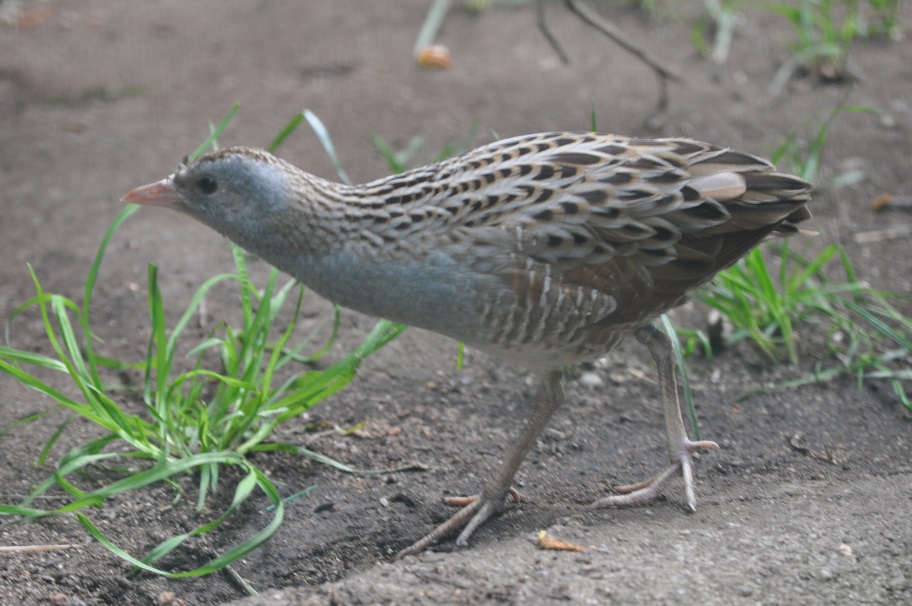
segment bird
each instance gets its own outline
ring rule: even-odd
[[[589,132],[552,132],[506,138],[442,161],[359,185],[340,184],[315,176],[261,149],[235,146],[203,154],[160,181],[128,191],[122,202],[171,208],[192,217],[336,303],[353,310],[439,333],[533,372],[540,383],[527,418],[505,459],[474,496],[448,499],[459,508],[453,516],[398,553],[398,557],[416,554],[457,533],[456,545],[464,548],[477,529],[518,497],[511,483],[525,456],[565,398],[561,382],[564,367],[600,358],[629,336],[646,345],[656,365],[660,398],[664,415],[669,464],[652,477],[594,501],[594,507],[614,507],[648,502],[660,496],[663,483],[680,473],[687,507],[695,509],[692,451],[719,448],[713,441],[690,441],[683,425],[670,338],[654,324],[654,318],[685,301],[688,294],[768,238],[805,232],[798,225],[809,218],[810,184],[757,156],[686,138],[639,138]]]

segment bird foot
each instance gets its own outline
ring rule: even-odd
[[[499,507],[488,501],[482,494],[463,497],[449,497],[444,500],[447,505],[462,507],[458,512],[421,539],[398,553],[395,559],[400,559],[409,555],[414,555],[423,551],[441,539],[462,529],[456,540],[456,545],[460,547],[467,547],[469,539],[476,529],[498,511]],[[522,495],[511,486],[506,496],[512,503],[518,503],[522,501]]]
[[[529,416],[514,446],[498,471],[489,478],[480,494],[473,497],[458,497],[448,499],[449,504],[462,507],[456,514],[415,543],[397,554],[397,559],[421,552],[439,540],[460,530],[455,544],[460,547],[466,547],[469,539],[478,527],[503,508],[505,500],[509,497],[516,503],[520,500],[519,494],[511,487],[514,476],[525,456],[552,415],[563,401],[563,393],[560,383],[560,371],[554,371],[541,376],[542,381]]]
[[[642,482],[630,485],[615,487],[616,491],[621,494],[605,497],[594,502],[592,506],[597,508],[614,507],[621,507],[646,503],[656,499],[661,493],[661,485],[677,471],[681,472],[684,481],[685,497],[689,508],[694,512],[696,502],[694,490],[692,452],[697,449],[719,449],[718,443],[710,441],[694,441],[684,438],[676,460],[655,476]]]
[[[482,495],[470,495],[472,496],[456,497],[448,497],[443,500],[448,505],[456,507],[462,507],[466,506],[480,498]],[[523,501],[522,495],[515,488],[511,487],[508,492],[508,497],[511,503],[519,503]]]

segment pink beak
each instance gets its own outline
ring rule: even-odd
[[[184,198],[179,194],[175,188],[171,177],[170,176],[157,182],[139,187],[130,191],[121,198],[121,202],[149,206],[159,206],[179,210],[185,203]]]

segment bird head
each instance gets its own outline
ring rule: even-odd
[[[189,215],[235,241],[243,241],[259,232],[270,220],[270,216],[285,210],[289,203],[287,182],[290,171],[295,169],[283,161],[262,150],[239,147],[233,147],[203,155],[194,161],[180,166],[178,170],[164,179],[132,190],[121,198],[122,202],[171,208]]]

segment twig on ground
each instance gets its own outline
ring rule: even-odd
[[[659,99],[654,114],[664,113],[668,106],[668,80],[683,82],[683,78],[670,67],[664,64],[624,36],[622,32],[612,23],[578,0],[565,0],[566,6],[586,23],[600,31],[652,69],[659,79]],[[565,65],[569,62],[569,57],[547,27],[544,12],[544,0],[538,0],[537,15],[538,27]]]
[[[880,242],[909,236],[912,235],[912,225],[899,225],[876,230],[860,232],[853,234],[852,238],[854,242],[863,244]]]

